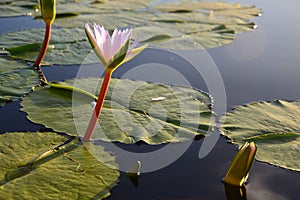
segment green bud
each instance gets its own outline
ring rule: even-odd
[[[224,179],[224,182],[230,184],[234,185],[239,186],[243,185],[247,179],[249,172],[250,169],[256,154],[257,148],[254,142],[245,142],[244,144],[237,153],[234,158],[230,166]]]
[[[41,11],[42,17],[46,24],[52,24],[56,16],[56,0],[40,0]]]

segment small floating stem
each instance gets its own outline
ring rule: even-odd
[[[96,105],[87,129],[85,134],[83,138],[84,143],[85,142],[89,141],[92,136],[93,133],[99,118],[100,114],[105,98],[108,88],[109,83],[111,78],[112,73],[106,72],[104,78],[100,92],[98,98]]]

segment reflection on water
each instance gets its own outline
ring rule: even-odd
[[[239,186],[232,185],[225,183],[224,182],[224,186],[226,195],[226,199],[229,200],[247,200],[247,196],[246,187],[245,185]]]
[[[15,31],[24,29],[33,28],[41,28],[45,26],[43,22],[38,22],[33,20],[31,16],[25,16],[27,17],[21,16],[23,17],[15,17],[13,18],[9,17],[1,18],[0,16],[0,25],[1,23],[0,30],[0,34],[7,32]]]
[[[236,41],[224,47],[213,49],[208,51],[216,63],[223,77],[226,88],[226,93],[230,107],[254,101],[280,99],[293,100],[300,99],[300,93],[297,92],[300,85],[300,78],[299,80],[300,69],[299,65],[300,61],[300,44],[299,39],[300,23],[296,23],[300,16],[298,10],[300,6],[300,1],[293,0],[270,2],[266,0],[257,0],[253,1],[243,0],[231,0],[228,2],[238,2],[248,5],[254,5],[263,9],[263,16],[254,19],[255,23],[258,24],[258,29],[254,31],[237,35]]]

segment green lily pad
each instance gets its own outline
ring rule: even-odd
[[[211,48],[215,47],[222,46],[231,42],[235,39],[234,31],[228,29],[226,26],[221,25],[219,26],[210,26],[205,30],[201,32],[190,33],[186,33],[178,31],[174,31],[174,29],[163,28],[158,26],[148,27],[139,27],[135,29],[133,36],[135,38],[140,37],[142,43],[149,43],[155,47],[162,47],[172,49],[179,49],[186,48],[194,49]],[[185,25],[173,24],[175,29],[176,26],[180,30],[184,31],[184,28],[188,28],[186,30],[193,30],[193,28],[200,25],[195,23],[196,24],[183,24]],[[202,29],[205,27],[203,25]],[[171,27],[169,24],[169,28]]]
[[[25,0],[27,1],[21,0],[2,0],[0,3],[0,16],[3,17],[8,17],[24,15],[37,15],[39,11],[39,4],[37,0]]]
[[[59,148],[54,148],[64,143],[68,138],[52,132],[38,133],[29,133],[8,133],[0,135],[0,196],[6,199],[97,199],[101,199],[110,195],[110,189],[116,185],[119,175],[114,157],[105,152],[102,147],[88,144],[95,147],[99,153],[98,160],[90,154],[82,143],[78,141],[74,141]]]
[[[260,161],[266,162],[271,164],[289,169],[300,171],[300,124],[300,101],[290,102],[278,100],[277,101],[252,103],[244,106],[238,107],[232,113],[228,113],[223,118],[224,122],[222,125],[222,133],[231,139],[231,142],[241,145],[246,141],[254,141],[257,145],[257,151],[256,158]]]
[[[88,41],[83,28],[81,29],[65,29],[56,29],[52,30],[50,43],[46,55],[42,64],[81,64],[84,60],[87,55],[92,51],[92,49]],[[40,51],[43,40],[44,34],[44,29],[30,29],[21,31],[11,32],[0,36],[0,48],[5,48],[9,52],[11,57],[20,58],[29,61],[35,61]],[[92,63],[98,62],[98,58],[93,60],[88,60]]]
[[[117,27],[133,27],[138,29],[133,31],[135,40],[138,35],[142,36],[147,43],[159,47],[185,50],[186,49],[215,48],[232,42],[235,38],[235,32],[250,31],[257,26],[249,20],[260,15],[261,10],[253,6],[243,6],[239,4],[231,4],[223,2],[181,1],[174,3],[165,3],[161,2],[154,5],[152,0],[144,0],[140,1],[128,0],[119,1],[115,0],[101,1],[87,0],[73,1],[63,0],[57,2],[57,19],[53,22],[57,26],[73,28],[83,28],[85,23],[95,23],[103,25],[108,29],[113,29]],[[35,13],[35,18],[40,19],[41,17]],[[161,31],[167,37],[162,37]],[[149,37],[145,38],[145,32]],[[12,7],[13,3],[7,6]]]
[[[1,106],[9,100],[15,100],[21,97],[25,94],[31,91],[32,88],[38,84],[39,84],[39,77],[36,71],[25,62],[23,61],[19,61],[7,59],[3,58],[5,57],[0,57],[0,106]]]
[[[144,1],[138,4],[129,0],[127,1],[108,1],[104,3],[96,4],[91,4],[88,8],[96,8],[99,12],[89,11],[91,15],[80,14],[75,18],[56,20],[55,24],[59,26],[76,27],[81,27],[85,23],[98,23],[108,28],[132,26],[136,28],[134,38],[141,36],[145,38],[145,33],[150,36],[144,41],[154,46],[175,49],[189,49],[212,48],[225,45],[231,42],[235,39],[235,32],[249,31],[255,28],[255,24],[248,21],[261,13],[261,10],[252,6],[244,7],[239,4],[230,4],[223,2],[181,2],[169,4],[160,4],[153,6],[149,6],[150,1]],[[161,40],[161,29],[163,29],[165,35],[169,36]],[[83,9],[88,6],[86,5],[77,10],[83,13]],[[176,31],[179,34],[171,34]],[[153,38],[159,38],[159,40],[153,40]]]
[[[92,139],[100,139],[106,141],[117,141],[125,143],[134,143],[138,141],[143,141],[150,144],[157,144],[169,142],[179,142],[191,139],[197,135],[203,135],[214,126],[214,116],[209,107],[211,100],[207,94],[191,88],[175,86],[168,86],[160,84],[153,84],[142,81],[136,81],[117,79],[112,79],[100,118],[100,125],[97,126]],[[25,97],[22,103],[22,110],[28,113],[28,118],[37,123],[43,124],[58,131],[67,133],[71,135],[76,135],[83,136],[93,112],[91,104],[94,100],[92,96],[77,92],[73,93],[69,90],[54,88],[37,88],[36,91]],[[73,85],[95,94],[97,83],[101,85],[102,79],[89,78],[91,79],[81,79],[71,80],[61,84]]]
[[[61,14],[70,12],[74,13],[75,12],[81,14],[93,14],[101,12],[113,12],[123,10],[132,10],[140,8],[140,9],[144,8],[148,5],[151,0],[142,0],[138,1],[132,0],[125,0],[121,1],[113,0],[78,0],[74,1],[66,0],[60,0],[56,2],[57,15],[61,15]],[[36,16],[40,16],[40,3],[36,0],[29,0],[25,1],[21,0],[5,0],[0,2],[1,7],[0,8],[0,17],[10,16],[31,15]]]

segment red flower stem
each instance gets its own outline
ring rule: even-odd
[[[105,98],[108,88],[109,83],[111,78],[111,74],[113,73],[106,72],[104,78],[100,92],[98,98],[96,105],[87,129],[85,134],[83,138],[84,143],[85,142],[89,141],[92,136],[93,133],[99,118],[100,114]]]
[[[34,66],[39,73],[40,76],[42,80],[46,81],[46,78],[42,71],[40,67],[42,61],[46,53],[50,39],[51,31],[51,24],[46,24],[46,30],[45,32],[43,44],[40,52],[39,55],[34,64]]]

